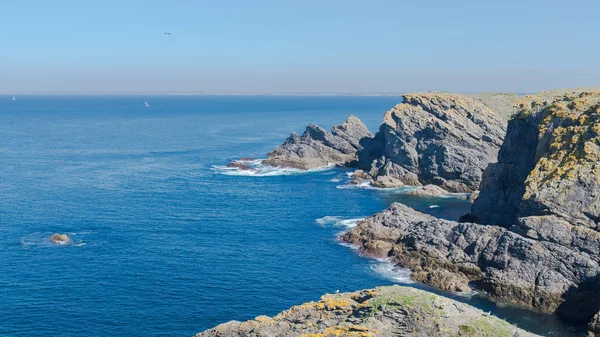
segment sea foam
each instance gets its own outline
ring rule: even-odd
[[[236,160],[238,162],[246,165],[253,169],[245,170],[235,167],[231,167],[220,165],[213,165],[211,169],[212,170],[220,174],[232,176],[243,176],[260,177],[279,176],[301,174],[324,171],[332,169],[335,165],[330,165],[306,170],[291,168],[284,168],[265,165],[262,163],[263,159],[258,159],[254,160]]]
[[[400,267],[396,265],[388,259],[377,259],[375,263],[371,266],[371,270],[382,276],[387,279],[392,280],[390,281],[406,284],[410,284],[415,282],[410,279],[411,271],[408,269]]]

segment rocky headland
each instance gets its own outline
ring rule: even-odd
[[[353,176],[355,182],[368,181],[372,186],[385,188],[390,187],[432,185],[440,187],[438,195],[450,192],[469,193],[478,190],[483,172],[488,164],[495,161],[506,131],[506,124],[514,109],[518,96],[510,94],[481,94],[475,95],[440,93],[415,93],[403,95],[401,103],[385,113],[383,122],[374,136],[358,118],[350,116],[346,122],[332,128],[331,133],[311,123],[302,135],[294,133],[281,145],[269,154],[263,164],[272,166],[308,169],[333,164],[359,168]]]
[[[464,216],[460,222],[437,219],[399,204],[394,204],[388,209],[364,221],[344,235],[342,239],[357,246],[365,255],[390,258],[400,265],[412,269],[414,279],[445,290],[464,291],[473,286],[483,290],[496,299],[548,312],[555,312],[569,321],[578,322],[590,320],[600,310],[600,193],[600,93],[576,91],[565,93],[543,93],[525,98],[508,124],[506,136],[498,156],[498,163],[493,163],[485,169],[480,192],[472,207],[471,214]],[[590,324],[590,331],[599,332],[597,316]]]
[[[330,132],[314,124],[309,124],[302,135],[294,133],[281,145],[268,154],[268,158],[263,161],[263,164],[271,166],[304,169],[304,170],[321,167],[332,164],[336,164],[345,165],[354,162],[358,159],[357,152],[362,150],[361,139],[374,137],[361,120],[351,114],[344,123],[334,126]]]
[[[417,289],[397,286],[390,286],[348,293],[324,295],[320,300],[295,306],[273,317],[261,316],[246,322],[232,321],[200,333],[195,337],[265,337],[269,336],[304,337],[326,337],[343,336],[347,337],[430,336],[466,336],[531,337],[536,336],[471,306],[440,296]]]
[[[362,141],[364,149],[358,152],[359,160],[360,178],[369,180],[374,187],[396,187],[406,185],[420,186],[430,184],[439,186],[448,192],[472,192],[478,189],[483,172],[489,163],[494,162],[505,135],[507,120],[513,111],[511,107],[517,99],[516,95],[502,94],[468,95],[443,93],[415,93],[404,95],[401,103],[385,113],[383,121],[375,137]]]

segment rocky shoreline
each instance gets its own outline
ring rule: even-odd
[[[397,264],[412,269],[414,279],[444,290],[461,291],[474,286],[488,293],[492,298],[547,312],[554,313],[571,322],[589,321],[600,309],[600,269],[599,198],[600,178],[598,160],[600,156],[600,92],[573,92],[549,98],[544,95],[527,97],[509,123],[506,137],[499,154],[498,163],[490,164],[484,174],[480,192],[472,207],[471,213],[461,218],[461,222],[442,220],[421,213],[400,204],[394,204],[388,209],[362,222],[343,236],[342,240],[356,246],[366,255],[381,258],[392,258]],[[597,314],[590,324],[591,335],[598,335]]]
[[[413,288],[394,286],[389,286],[349,293],[323,295],[319,301],[306,303],[291,308],[273,317],[259,316],[252,320],[244,322],[234,321],[222,324],[214,328],[197,334],[196,337],[239,337],[244,336],[328,337],[339,336],[354,337],[419,336],[468,336],[473,337],[482,336],[530,337],[537,336],[511,325],[505,321],[470,306],[451,299]]]
[[[565,320],[574,323],[589,322],[590,337],[600,335],[600,91],[580,90],[561,90],[528,96],[516,103],[516,96],[499,94],[469,95],[433,93],[405,94],[402,102],[386,113],[378,132],[373,136],[354,115],[330,133],[314,125],[309,125],[302,137],[294,134],[265,160],[264,164],[305,169],[332,163],[357,168],[352,177],[358,181],[367,181],[374,187],[420,186],[412,194],[418,196],[438,196],[450,193],[470,193],[471,211],[458,221],[438,219],[397,203],[360,223],[342,236],[341,240],[355,246],[366,256],[390,259],[400,266],[412,269],[412,279],[446,291],[469,291],[474,287],[485,292],[493,299],[549,313],[556,313]],[[205,336],[271,336],[254,332],[264,328],[264,321],[252,323],[229,323]],[[372,330],[325,330],[349,322],[345,319],[305,330],[316,336],[378,336]],[[287,324],[296,328],[306,322],[302,319]],[[357,319],[367,319],[360,310],[352,315]],[[405,335],[424,330],[420,325]],[[240,333],[242,327],[251,327],[249,331]],[[434,335],[446,335],[437,330]]]

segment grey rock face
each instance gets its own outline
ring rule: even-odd
[[[507,118],[510,113],[506,111],[500,113],[492,111],[483,101],[474,96],[436,93],[404,94],[404,101],[385,114],[383,122],[378,132],[372,140],[364,142],[364,149],[359,152],[359,168],[369,174],[372,181],[377,182],[380,177],[388,177],[385,181],[397,181],[398,185],[407,184],[413,185],[430,184],[438,185],[451,192],[471,192],[478,189],[482,173],[489,163],[496,161],[496,156],[504,137]],[[491,97],[496,97],[496,101],[512,102],[513,96],[496,96],[488,94],[487,101],[491,101]],[[506,103],[503,108],[510,105]]]
[[[424,197],[439,196],[447,195],[450,193],[449,192],[438,186],[429,184],[431,185],[426,185],[422,187],[410,192],[409,195],[418,196],[426,196]]]
[[[323,296],[319,301],[306,303],[286,310],[273,317],[259,316],[252,320],[244,322],[232,321],[200,333],[195,337],[277,337],[281,336],[292,337],[332,337],[336,336],[355,337],[375,337],[404,336],[408,337],[429,336],[449,337],[454,336],[497,336],[530,337],[536,336],[495,317],[486,315],[480,310],[456,301],[417,289],[397,286],[390,286],[354,292]]]
[[[468,291],[470,282],[489,293],[493,298],[549,312],[559,311],[563,316],[573,320],[586,320],[598,311],[600,295],[595,289],[600,269],[597,256],[547,240],[536,240],[497,226],[488,226],[471,223],[462,223],[439,219],[421,213],[401,204],[395,203],[388,209],[365,220],[342,236],[343,241],[356,245],[365,255],[380,258],[390,258],[400,265],[413,270],[412,278],[444,290],[457,291]]]
[[[574,225],[598,231],[600,219],[600,168],[598,164],[600,157],[600,92],[575,92],[548,99],[546,95],[529,97],[521,106],[520,112],[509,124],[506,138],[498,157],[498,163],[490,165],[485,172],[480,194],[473,206],[471,214],[477,222],[508,227],[518,223],[518,218],[531,216],[552,215],[563,219]]]
[[[320,167],[330,164],[348,163],[357,160],[357,150],[362,149],[361,140],[365,138],[371,138],[373,136],[364,124],[357,117],[350,115],[344,124],[333,126],[331,133],[316,125],[312,124],[308,125],[305,131],[301,136],[294,133],[281,145],[269,154],[267,159],[263,161],[265,165],[303,169],[308,169]]]

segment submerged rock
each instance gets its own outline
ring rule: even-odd
[[[242,159],[235,161],[233,161],[227,164],[227,167],[232,168],[236,168],[240,170],[249,171],[255,171],[255,169],[242,161]]]
[[[359,151],[359,168],[365,171],[376,186],[392,187],[393,182],[397,186],[431,184],[437,185],[451,192],[471,192],[478,189],[482,173],[488,164],[495,161],[506,130],[506,123],[511,112],[512,103],[516,102],[517,96],[504,94],[468,95],[440,93],[416,93],[403,95],[403,101],[385,114],[382,125],[373,139],[363,141],[364,149]],[[493,111],[488,105],[492,106],[499,111]]]
[[[268,154],[268,158],[262,164],[273,166],[295,168],[304,170],[313,168],[322,167],[330,164],[349,163],[353,162],[357,160],[357,150],[362,149],[361,140],[365,138],[370,138],[373,136],[364,124],[356,117],[351,114],[343,124],[334,126],[330,132],[316,125],[311,124],[307,126],[305,132],[301,135],[294,133],[281,145],[273,151]]]
[[[537,336],[518,328],[496,317],[487,315],[483,311],[453,300],[417,289],[397,286],[390,286],[348,293],[322,296],[320,300],[295,306],[273,317],[259,316],[253,320],[244,322],[234,321],[222,324],[212,329],[199,333],[195,337],[232,337],[275,336],[298,337],[326,337],[341,336],[352,337],[423,336],[513,336],[530,337]]]
[[[51,236],[50,239],[51,242],[57,244],[65,244],[71,241],[71,240],[67,234],[60,234],[56,233]]]

